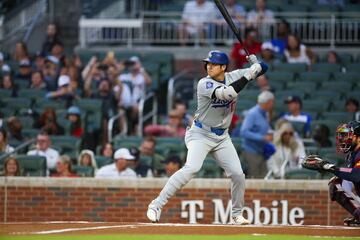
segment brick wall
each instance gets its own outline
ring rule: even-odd
[[[38,178],[13,178],[6,183],[7,199],[7,214],[6,218],[8,222],[31,221],[99,221],[122,222],[147,222],[145,215],[148,203],[158,194],[161,188],[165,183],[166,179],[159,179],[149,180],[145,179],[128,181],[88,179],[60,179]],[[245,205],[253,209],[253,199],[261,200],[261,207],[273,208],[272,201],[288,200],[288,210],[297,207],[304,209],[304,224],[337,225],[342,225],[342,219],[349,216],[340,206],[329,200],[326,181],[319,181],[315,184],[309,184],[310,181],[295,182],[271,181],[248,180],[247,185]],[[228,188],[229,184],[228,180],[218,180],[215,184],[213,180],[196,179],[169,201],[163,211],[161,222],[182,223],[187,223],[188,219],[181,218],[181,200],[204,200],[204,218],[197,221],[200,223],[212,223],[214,219],[214,206],[213,199],[222,199],[226,209],[230,194]],[[4,221],[4,197],[0,201],[0,213],[1,221]],[[0,178],[0,197],[5,195],[4,178]],[[277,213],[281,220],[282,211],[280,206]]]

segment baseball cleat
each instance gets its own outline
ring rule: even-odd
[[[360,226],[360,221],[354,217],[347,217],[349,218],[345,218],[344,221],[344,225],[356,227]]]
[[[238,225],[249,225],[250,223],[250,221],[245,218],[241,215],[238,216],[234,217],[233,218],[233,224]]]
[[[155,223],[159,222],[161,214],[161,208],[156,206],[154,202],[154,199],[148,206],[147,215],[147,217],[151,222]]]

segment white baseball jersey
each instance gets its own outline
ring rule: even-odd
[[[213,98],[212,97],[215,89],[220,86],[228,86],[235,81],[240,79],[246,73],[247,69],[239,69],[225,74],[225,79],[223,82],[215,80],[208,76],[202,79],[198,82],[197,91],[198,104],[197,109],[195,113],[195,120],[197,120],[209,127],[220,128],[226,129],[230,126],[235,107],[236,106],[237,96],[233,96],[233,100],[224,100]]]

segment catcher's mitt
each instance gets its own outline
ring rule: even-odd
[[[335,169],[335,165],[333,164],[331,164],[327,161],[320,158],[319,156],[315,155],[308,155],[304,160],[302,163],[302,167],[305,168],[312,170],[321,171],[326,171],[333,172]]]

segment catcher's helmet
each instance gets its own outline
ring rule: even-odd
[[[352,148],[354,143],[353,142],[353,136],[360,136],[360,122],[358,121],[350,121],[349,123],[345,124],[341,124],[337,127],[336,134],[336,143],[338,151],[346,153],[350,151]]]
[[[229,63],[229,59],[226,53],[216,50],[212,50],[214,51],[210,51],[207,58],[203,59],[204,62],[208,62],[216,64],[225,65],[227,65]]]

